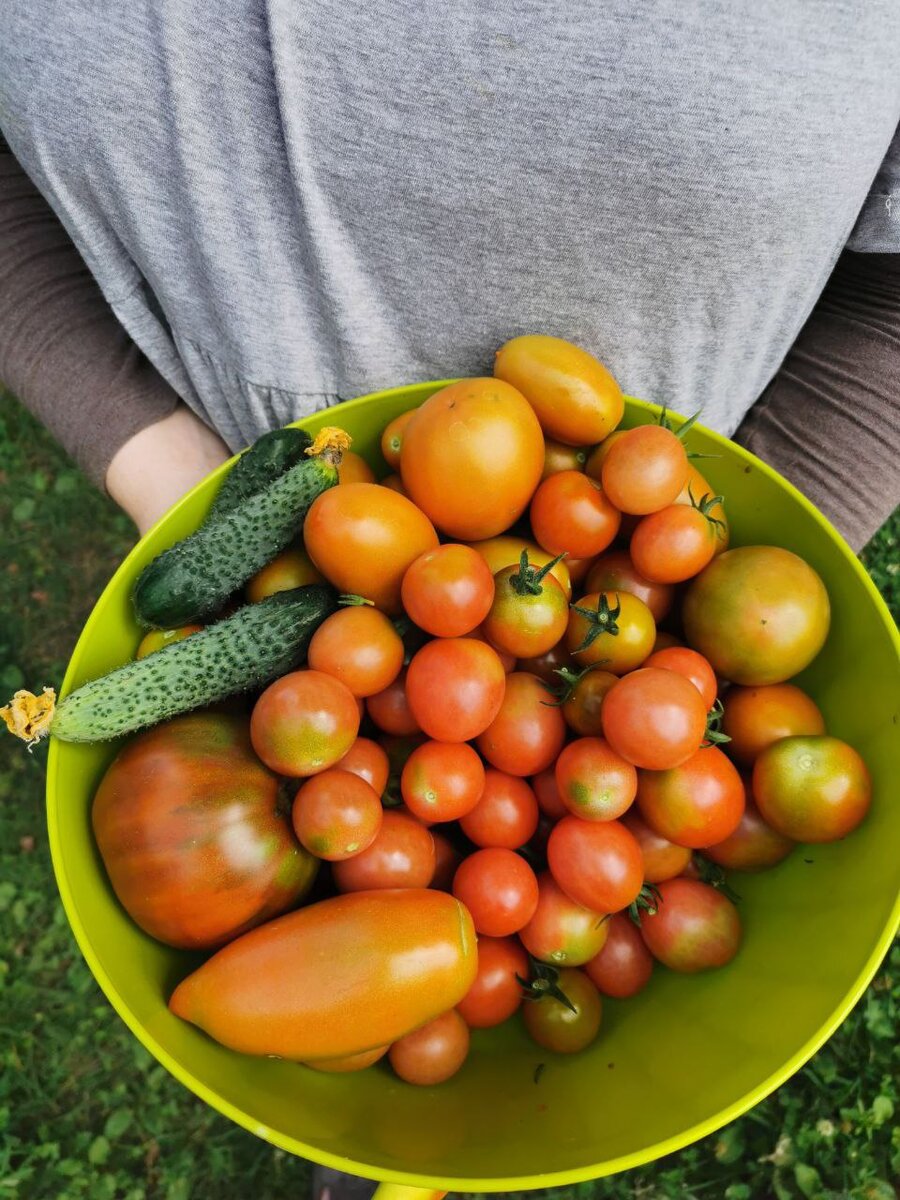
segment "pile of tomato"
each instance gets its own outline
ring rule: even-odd
[[[399,1077],[419,1085],[440,1082],[458,1071],[469,1052],[469,1032],[520,1016],[534,1041],[553,1052],[577,1052],[592,1043],[601,1025],[602,997],[628,998],[647,986],[657,962],[682,973],[724,966],[739,950],[742,922],[722,872],[773,868],[801,841],[841,839],[865,817],[871,792],[865,764],[851,747],[829,735],[815,702],[787,680],[811,662],[828,636],[829,598],[815,570],[791,552],[772,545],[729,549],[725,505],[690,459],[690,420],[674,431],[667,419],[622,431],[623,397],[611,374],[586,352],[552,337],[517,337],[498,353],[494,376],[453,383],[385,427],[380,448],[393,473],[380,482],[356,454],[345,456],[339,485],[316,498],[305,522],[302,544],[282,554],[248,585],[249,599],[324,578],[347,600],[312,636],[307,666],[272,683],[256,701],[249,724],[253,750],[270,771],[297,782],[290,819],[301,846],[328,865],[317,895],[388,889],[438,889],[451,892],[469,911],[477,934],[477,973],[463,1000],[391,1045],[329,1065],[329,1069],[363,1068],[386,1054]]]

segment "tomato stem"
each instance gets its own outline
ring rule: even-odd
[[[721,700],[717,698],[708,713],[706,732],[700,748],[705,748],[725,744],[731,741],[730,736],[721,731],[721,725],[724,715],[724,707]]]
[[[537,1001],[549,996],[560,1002],[574,1014],[577,1010],[568,997],[558,985],[559,973],[558,969],[529,955],[529,964],[532,977],[527,981],[517,974],[515,978],[522,987],[525,999]]]
[[[562,683],[557,686],[548,681],[542,681],[543,686],[556,698],[551,701],[542,701],[543,705],[558,707],[563,705],[569,701],[573,695],[577,685],[585,675],[601,666],[610,660],[604,659],[596,663],[589,664],[576,672],[567,667],[553,669],[554,673],[560,676]]]
[[[725,536],[726,526],[722,520],[711,515],[711,510],[724,502],[724,496],[705,493],[698,502],[693,494],[689,483],[688,488],[688,495],[691,506],[703,516],[715,530],[717,536],[721,538]]]
[[[374,601],[356,594],[341,594],[338,598],[338,604],[341,606],[370,606],[374,607]]]
[[[683,421],[677,430],[674,429],[668,414],[667,406],[664,403],[657,422],[663,428],[673,433],[681,440],[691,429],[699,418],[702,412],[702,408],[697,410],[692,416]]]
[[[565,552],[558,555],[539,569],[528,562],[528,549],[523,549],[520,558],[518,571],[509,577],[509,583],[513,590],[520,596],[531,595],[540,595],[543,590],[541,584],[546,575],[566,556]]]
[[[650,915],[655,915],[662,900],[661,892],[653,883],[644,883],[637,897],[628,908],[628,914],[633,923],[640,928],[642,912],[646,912]]]
[[[588,621],[589,625],[583,642],[573,653],[579,653],[589,648],[602,633],[607,633],[616,637],[620,631],[616,621],[621,612],[621,600],[618,592],[616,592],[616,605],[611,610],[605,592],[601,592],[598,599],[596,611],[577,605],[572,605],[572,610],[578,613]]]
[[[729,884],[722,868],[701,854],[695,852],[692,857],[701,881],[713,887],[734,903],[740,902],[741,897]]]

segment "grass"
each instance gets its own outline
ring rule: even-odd
[[[0,978],[3,1034],[0,1082],[0,1199],[201,1200],[224,1197],[293,1200],[308,1190],[309,1165],[269,1146],[220,1117],[180,1086],[143,1050],[107,1004],[76,949],[55,891],[43,815],[45,749],[28,756],[9,740],[0,742]],[[718,1134],[656,1164],[609,1180],[560,1190],[551,1196],[604,1200],[816,1198],[892,1200],[900,1173],[897,1027],[900,1007],[900,950],[896,947],[862,1001],[838,1033],[800,1073],[756,1109]],[[20,686],[60,680],[79,630],[101,588],[133,540],[131,526],[106,499],[94,492],[48,437],[9,396],[0,396],[0,699]],[[896,614],[900,601],[897,543],[900,523],[897,514],[866,549],[865,563]]]

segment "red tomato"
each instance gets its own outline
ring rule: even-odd
[[[346,771],[358,776],[370,785],[379,797],[382,796],[387,785],[390,770],[388,757],[384,749],[375,742],[365,737],[358,737],[347,752],[339,761],[337,765],[342,771]]]
[[[602,731],[602,720],[601,713],[603,699],[612,686],[618,681],[618,677],[610,672],[592,666],[586,670],[571,687],[568,697],[561,706],[564,718],[570,729],[582,736],[600,735]]]
[[[568,814],[568,810],[560,796],[555,775],[555,765],[538,773],[532,780],[532,784],[541,812],[551,820],[555,821]]]
[[[638,573],[627,550],[610,550],[595,561],[587,575],[585,589],[586,593],[613,592],[625,592],[635,596],[646,605],[657,623],[663,620],[671,608],[674,596],[674,588],[670,585],[650,581]]]
[[[487,643],[497,654],[505,673],[508,674],[516,669],[516,660],[514,656],[500,649],[492,644],[484,635],[483,627],[481,625],[465,636]]]
[[[557,671],[562,668],[577,669],[569,653],[564,638],[544,654],[530,658],[524,658],[518,662],[518,670],[535,675],[540,679],[555,686],[559,685],[560,677]]]
[[[753,768],[752,793],[760,812],[767,823],[784,836],[797,841],[819,843],[843,838],[858,826],[867,814],[871,800],[871,779],[866,765],[855,749],[837,738],[822,735],[789,737],[773,743],[758,755]]]
[[[731,739],[727,751],[739,762],[750,767],[759,754],[771,744],[783,738],[800,735],[819,735],[825,733],[825,723],[821,713],[814,701],[794,685],[784,683],[757,687],[731,687],[725,696],[722,729]]]
[[[611,544],[619,529],[620,513],[610,502],[597,482],[578,471],[564,471],[550,476],[539,485],[531,502],[530,521],[535,538],[544,549],[554,555],[566,553],[578,559],[597,555]]]
[[[688,679],[695,685],[703,698],[707,710],[713,708],[717,695],[718,685],[714,671],[708,661],[696,651],[680,646],[655,650],[645,661],[644,666],[674,671]]]
[[[643,425],[629,430],[611,446],[603,461],[601,475],[603,487],[613,504],[622,511],[632,514],[650,514],[674,503],[688,477],[688,460],[683,444],[674,433],[659,425]]]
[[[587,593],[571,608],[566,638],[567,648],[580,666],[597,665],[617,675],[625,674],[641,665],[650,653],[656,636],[655,623],[648,607],[636,597],[626,592]]]
[[[394,471],[398,470],[400,462],[405,429],[417,410],[411,409],[390,421],[385,427],[381,436],[380,447],[386,463]]]
[[[487,729],[500,710],[506,685],[506,676],[496,652],[485,643],[471,638],[449,638],[430,641],[416,653],[408,668],[406,686],[409,707],[422,729],[435,740],[450,742],[469,741]]]
[[[432,835],[422,824],[407,814],[384,810],[380,831],[367,849],[351,858],[333,864],[332,871],[335,884],[340,892],[353,892],[386,888],[428,888],[435,872],[435,850]]]
[[[468,1027],[463,1019],[455,1010],[451,1009],[393,1044],[389,1052],[389,1061],[396,1074],[407,1083],[422,1086],[438,1085],[453,1076],[462,1066],[468,1055],[470,1040]]]
[[[589,822],[569,814],[560,820],[551,832],[547,848],[548,864],[555,880],[568,896],[584,907],[600,913],[611,913],[626,908],[638,897],[643,881],[643,864],[640,847],[630,832],[619,821]]]
[[[559,974],[557,985],[573,1007],[573,1011],[552,995],[544,995],[539,999],[526,1001],[523,1011],[526,1029],[536,1043],[546,1049],[559,1053],[576,1053],[584,1049],[594,1041],[598,1033],[602,1017],[602,1003],[597,989],[582,971],[564,968]]]
[[[292,823],[298,839],[307,850],[318,857],[332,862],[348,859],[358,854],[372,844],[381,826],[383,812],[379,796],[370,785],[358,776],[334,767],[309,779],[297,792],[292,809]]]
[[[602,738],[584,737],[569,743],[558,756],[555,769],[560,798],[571,813],[588,821],[607,821],[620,817],[631,805],[637,792],[637,772],[634,766],[619,755]]]
[[[630,540],[630,553],[635,566],[646,578],[665,584],[673,584],[685,581],[697,575],[713,558],[722,534],[720,529],[700,507],[673,504],[641,519]]]
[[[331,676],[315,670],[300,670],[284,676],[268,686],[257,701],[252,712],[250,730],[254,750],[268,767],[280,774],[296,777],[313,775],[334,765],[347,753],[358,735],[360,717],[356,700],[344,684]]]
[[[509,774],[524,776],[537,774],[554,762],[565,740],[566,728],[560,710],[547,702],[550,698],[546,689],[538,678],[523,672],[514,672],[507,677],[505,694],[495,718],[477,740],[478,749],[491,765]]]
[[[435,869],[430,888],[447,892],[452,892],[452,882],[463,856],[448,838],[439,832],[432,831],[435,853]]]
[[[617,753],[640,768],[658,771],[678,766],[698,750],[705,736],[707,715],[703,699],[695,686],[677,672],[656,668],[645,668],[623,677],[606,695],[603,702],[603,726],[606,739]]]
[[[516,977],[527,980],[529,971],[528,957],[515,937],[495,938],[480,936],[477,943],[478,967],[476,977],[467,994],[457,1005],[457,1010],[470,1028],[490,1028],[502,1023],[518,1010],[523,1000],[523,986]]]
[[[528,952],[536,959],[558,966],[579,966],[585,964],[599,952],[607,938],[607,919],[605,915],[585,908],[568,897],[557,884],[550,872],[544,872],[538,878],[539,896],[536,912],[526,926],[519,931],[519,937]]]
[[[728,838],[704,850],[705,856],[718,865],[729,870],[758,871],[774,866],[788,856],[795,846],[795,842],[779,833],[765,822],[752,800],[748,797],[744,813],[737,828]]]
[[[725,965],[736,955],[741,939],[741,922],[735,905],[718,890],[704,883],[690,879],[676,878],[659,884],[659,903],[655,914],[643,913],[640,931],[647,947],[656,958],[672,970],[689,973]]]
[[[440,637],[458,637],[469,633],[481,624],[491,608],[495,590],[494,579],[483,557],[471,547],[459,544],[445,544],[427,552],[412,563],[404,576],[401,591],[403,606],[412,621],[426,631]]]
[[[643,819],[633,806],[622,818],[622,822],[633,835],[640,846],[644,867],[644,880],[648,883],[658,883],[681,874],[691,862],[692,854],[691,849],[676,844],[656,833]]]
[[[485,785],[485,771],[480,758],[473,748],[465,743],[446,743],[435,741],[427,741],[412,752],[403,769],[401,779],[401,790],[404,801],[413,815],[429,822],[442,822],[456,820],[471,812],[479,802]]]
[[[537,800],[531,788],[523,779],[492,769],[483,772],[484,786],[479,801],[460,821],[461,828],[468,838],[478,847],[501,847],[513,850],[520,848],[533,836],[537,828],[539,812]]]
[[[677,844],[694,849],[702,849],[722,841],[737,829],[744,811],[745,801],[744,785],[736,769],[723,752],[713,745],[699,750],[679,766],[664,771],[642,770],[639,776],[637,804],[643,818],[661,836]]]
[[[538,903],[538,885],[534,872],[524,859],[511,850],[500,848],[487,848],[476,851],[460,864],[453,882],[453,895],[470,911],[477,933],[495,937],[503,937],[517,932],[525,926],[533,915]]]
[[[422,731],[409,706],[406,689],[407,672],[405,668],[386,689],[366,699],[366,711],[376,726],[385,733],[400,737],[406,737]]]
[[[339,484],[344,484],[360,482],[372,483],[376,482],[374,473],[369,465],[361,456],[350,450],[343,450],[341,460],[337,468]]]
[[[606,942],[598,954],[585,965],[585,973],[603,995],[619,999],[629,998],[642,990],[649,981],[653,970],[653,957],[649,952],[638,929],[627,915],[619,913],[611,916],[608,921]]]
[[[527,552],[523,552],[523,562],[518,565],[504,568],[494,576],[495,593],[492,605],[482,625],[483,634],[491,644],[517,658],[538,656],[551,650],[564,636],[568,624],[569,604],[563,589],[546,567],[536,568],[527,563]]]
[[[380,611],[367,605],[343,607],[325,619],[312,636],[308,651],[309,667],[340,679],[355,697],[367,697],[382,691],[396,679],[403,667],[404,653],[403,642],[390,620]]]

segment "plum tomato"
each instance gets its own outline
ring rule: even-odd
[[[693,849],[703,849],[729,837],[738,827],[745,808],[745,790],[743,782],[735,767],[721,750],[712,745],[698,750],[681,765],[665,770],[640,770],[637,793],[637,806],[645,822],[657,833],[676,844]]]
[[[324,577],[315,567],[306,551],[301,547],[290,547],[280,553],[252,577],[245,586],[245,598],[250,603],[256,603],[276,593],[317,583],[324,583]]]
[[[383,613],[368,605],[343,607],[325,619],[313,634],[308,651],[308,666],[341,680],[355,697],[367,697],[382,691],[396,679],[403,667],[404,645],[392,622]]]
[[[254,706],[250,726],[251,739],[255,752],[269,768],[280,774],[295,777],[313,775],[334,765],[347,753],[358,735],[360,716],[356,700],[344,684],[330,675],[307,669],[290,673],[278,679],[264,690]]]
[[[590,568],[585,581],[585,591],[589,593],[610,592],[625,592],[635,596],[647,606],[657,623],[663,620],[671,609],[674,597],[674,589],[672,585],[657,583],[645,578],[637,571],[627,550],[610,550],[599,557]]]
[[[555,555],[566,554],[578,559],[590,557],[599,554],[611,544],[618,531],[621,518],[619,511],[610,503],[599,483],[579,471],[567,471],[551,475],[539,485],[532,499],[529,513],[532,530],[537,541],[547,552]]]
[[[460,819],[460,825],[466,836],[478,847],[499,847],[516,850],[529,841],[537,829],[539,813],[538,802],[532,789],[524,779],[490,768],[483,772],[484,783],[480,798],[472,809]]]
[[[340,892],[351,892],[385,888],[427,888],[431,883],[435,869],[435,854],[434,841],[428,829],[413,817],[405,813],[384,810],[379,832],[367,849],[352,857],[332,864],[332,872],[335,884]]]
[[[704,701],[696,687],[681,674],[657,668],[644,668],[625,676],[605,695],[603,703],[603,728],[605,737],[615,751],[637,767],[655,771],[665,770],[680,765],[699,749],[705,737],[707,717]]]
[[[641,918],[641,934],[647,947],[656,959],[677,972],[691,973],[725,965],[736,955],[741,939],[741,921],[736,907],[722,892],[702,882],[681,877],[658,884],[659,900],[655,913],[645,912]]]
[[[418,626],[437,637],[457,637],[470,633],[484,620],[491,608],[495,590],[494,578],[482,556],[469,546],[451,543],[440,546],[427,552],[412,563],[404,576],[401,589],[402,602],[407,615]]]
[[[477,939],[478,967],[476,977],[467,994],[457,1005],[457,1010],[470,1028],[490,1028],[502,1023],[517,1011],[523,1001],[523,987],[519,979],[528,979],[529,967],[527,954],[515,937],[495,938],[482,936]]]
[[[520,776],[534,775],[550,766],[555,760],[564,744],[566,733],[565,722],[558,708],[552,705],[547,689],[536,676],[516,671],[506,677],[506,690],[493,722],[477,738],[478,749],[492,766],[507,773]]]
[[[407,737],[421,732],[421,728],[409,706],[406,688],[407,672],[405,668],[391,684],[381,692],[366,698],[366,710],[373,723],[383,732],[398,737]]]
[[[568,470],[583,471],[589,453],[585,447],[570,446],[554,440],[545,438],[545,453],[542,480],[553,474]]]
[[[460,863],[453,881],[453,895],[469,910],[477,932],[493,937],[503,937],[517,932],[525,926],[534,914],[538,901],[538,884],[533,870],[523,858],[510,849],[492,847],[478,850]]]
[[[298,840],[309,852],[319,858],[334,862],[351,858],[371,845],[381,828],[383,813],[379,795],[364,779],[345,770],[332,768],[307,780],[297,792],[292,809],[292,823]]]
[[[520,562],[522,550],[527,550],[530,563],[538,567],[546,565],[554,556],[541,549],[535,542],[511,535],[506,534],[471,543],[472,547],[483,557],[493,576],[505,567],[514,566]],[[565,560],[556,561],[550,572],[556,578],[566,595],[571,600],[572,591],[571,582]]]
[[[601,475],[602,486],[610,500],[620,511],[635,515],[654,513],[673,503],[688,479],[688,459],[682,442],[674,433],[662,426],[650,424],[630,429],[610,447],[602,462]]]
[[[491,725],[501,708],[507,684],[507,678],[497,653],[485,642],[470,638],[445,638],[426,643],[413,657],[407,671],[406,692],[410,710],[421,728],[434,740],[449,742],[463,742],[475,738]]]
[[[370,785],[380,798],[384,793],[390,772],[390,766],[387,753],[377,742],[365,737],[358,737],[347,752],[336,765],[342,770],[356,775]]]
[[[820,735],[825,733],[825,721],[815,702],[795,685],[784,683],[758,687],[731,687],[725,695],[722,731],[731,738],[728,750],[731,756],[745,766],[751,766],[758,755],[772,743],[786,737],[801,735]]]
[[[358,482],[375,483],[376,479],[374,472],[366,461],[358,454],[349,450],[344,450],[341,456],[341,460],[337,468],[339,485]]]
[[[456,1010],[451,1009],[410,1033],[393,1044],[388,1053],[390,1063],[395,1073],[405,1082],[420,1086],[436,1085],[452,1077],[462,1066],[468,1056],[470,1040],[469,1027]]]
[[[673,646],[654,651],[644,662],[643,666],[675,671],[691,681],[697,688],[703,698],[706,709],[711,709],[716,702],[718,685],[714,671],[708,661],[698,652],[682,646]]]
[[[721,842],[704,849],[704,855],[713,862],[727,870],[758,871],[772,867],[787,857],[794,848],[795,842],[779,833],[764,821],[757,807],[748,796],[744,813],[736,830]]]
[[[672,504],[641,519],[631,537],[629,546],[630,554],[636,568],[648,579],[665,584],[676,584],[693,578],[713,559],[717,546],[723,535],[720,528],[709,515],[709,509],[721,498],[708,496],[691,505]]]
[[[382,433],[380,443],[381,452],[388,466],[394,471],[398,470],[400,462],[405,429],[414,415],[416,409],[411,409],[392,419],[385,427]]]
[[[549,868],[556,882],[569,897],[584,907],[600,913],[611,913],[626,908],[638,897],[643,881],[643,862],[639,843],[619,821],[589,822],[569,814],[560,820],[551,832],[548,842],[547,853]]]
[[[615,752],[604,739],[596,737],[583,737],[571,742],[561,752],[555,765],[556,781],[560,796],[567,809],[576,816],[589,821],[608,821],[622,816],[632,804],[637,793],[638,781],[636,768]]]
[[[645,882],[655,884],[681,874],[688,866],[692,858],[691,849],[676,844],[661,836],[645,822],[636,808],[632,807],[621,819],[623,824],[632,834],[640,846],[643,862]]]
[[[566,968],[559,972],[556,985],[573,1007],[568,1007],[552,994],[545,994],[536,999],[527,999],[522,1010],[526,1029],[533,1040],[545,1049],[559,1053],[577,1053],[587,1048],[596,1038],[602,1018],[602,1003],[596,987],[582,970]]]
[[[618,680],[618,676],[595,667],[588,667],[569,678],[564,677],[563,700],[561,708],[566,724],[576,733],[582,736],[599,736],[602,732],[602,702],[606,694]]]
[[[542,814],[554,822],[569,813],[560,796],[556,781],[554,765],[536,774],[532,780],[532,786]]]
[[[642,990],[649,981],[652,974],[654,961],[646,946],[638,928],[626,914],[619,913],[611,915],[607,923],[607,938],[599,953],[584,966],[585,973],[603,995],[619,999],[629,998]]]
[[[382,1046],[356,1054],[341,1056],[334,1058],[313,1060],[307,1061],[304,1065],[318,1071],[329,1073],[349,1073],[363,1070],[377,1062],[388,1052],[390,1046]]]
[[[651,652],[656,636],[655,622],[649,609],[641,600],[627,592],[588,593],[571,608],[566,636],[567,649],[580,666],[598,665],[616,675],[622,675],[640,666]]]
[[[519,931],[519,937],[525,948],[535,959],[558,966],[579,966],[585,964],[600,951],[607,938],[607,916],[586,908],[567,897],[548,870],[538,877],[539,896],[537,908],[529,923]]]
[[[802,842],[826,842],[843,838],[860,824],[869,810],[871,799],[871,778],[865,763],[855,749],[834,736],[790,736],[773,743],[760,753],[753,764],[752,794],[764,820],[785,837]]]
[[[414,816],[429,822],[443,822],[456,820],[471,812],[480,800],[485,784],[485,769],[476,751],[466,743],[448,743],[436,741],[427,741],[412,752],[403,768],[401,778],[401,792],[406,806]]]
[[[494,576],[495,591],[492,604],[482,624],[482,631],[487,641],[498,649],[516,658],[536,657],[549,651],[559,643],[567,630],[569,605],[562,587],[549,572],[550,566],[536,567],[529,563],[527,551],[523,551],[519,565],[504,568]]]

